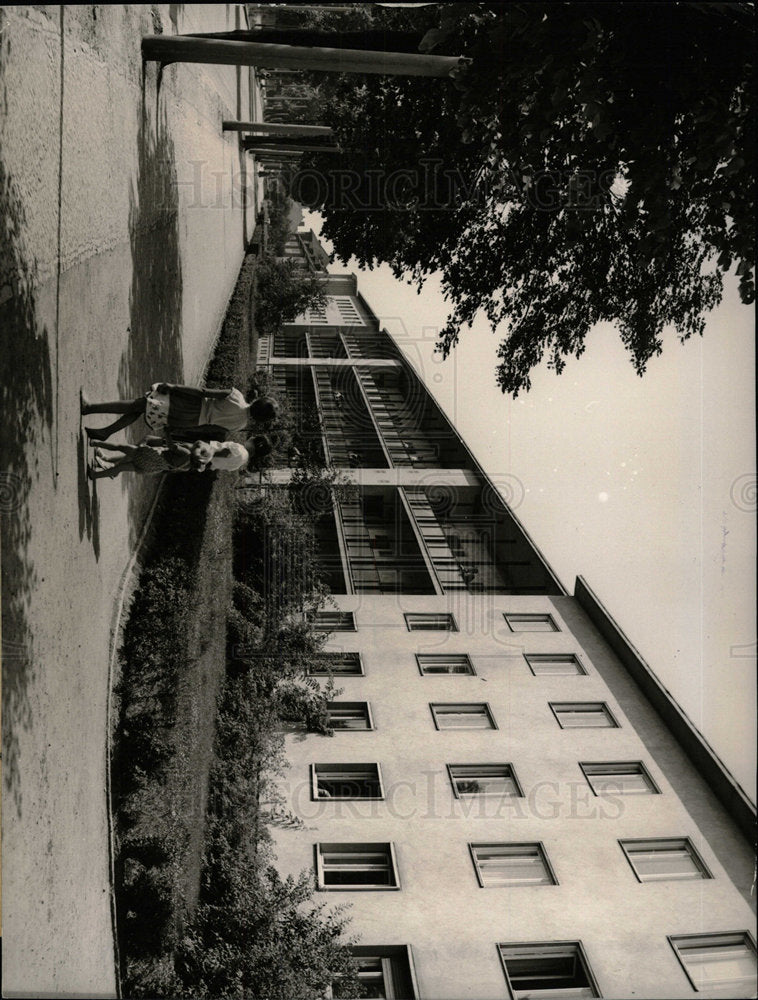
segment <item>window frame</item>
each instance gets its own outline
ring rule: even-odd
[[[311,789],[312,801],[324,802],[339,801],[384,801],[385,797],[381,767],[378,762],[357,762],[353,763],[333,762],[310,763]],[[319,767],[352,769],[350,768],[374,768],[379,790],[379,795],[368,795],[322,796],[318,795],[319,785]],[[325,773],[322,777],[328,777]]]
[[[588,730],[611,729],[618,729],[622,728],[615,716],[606,702],[602,701],[596,701],[592,702],[586,701],[571,702],[562,701],[558,702],[548,702],[549,706],[557,723],[562,730],[572,730],[581,729]],[[603,714],[605,718],[609,720],[609,725],[601,726],[564,726],[561,720],[559,712],[562,709],[567,709],[569,705],[575,708],[579,706],[593,706],[589,711],[593,711],[599,706],[599,714]]]
[[[758,967],[758,955],[755,939],[749,930],[739,931],[722,931],[688,934],[667,935],[667,939],[675,954],[693,990],[702,994],[704,990],[697,986],[688,969],[680,950],[678,942],[684,939],[694,939],[698,938],[703,940],[741,936],[743,941],[756,957],[756,963]],[[706,984],[706,990],[715,989],[713,984]],[[723,994],[725,999],[727,1000],[727,994]]]
[[[430,677],[454,677],[477,676],[473,663],[468,653],[442,654],[415,653],[415,657],[418,669],[421,676]],[[423,669],[422,662],[424,659],[432,661],[450,660],[454,658],[459,658],[464,661],[468,669],[462,672],[458,671],[433,671],[429,672]]]
[[[562,632],[553,614],[548,612],[503,612],[503,616],[508,627],[512,633],[517,634],[527,632],[541,632],[539,633]],[[551,626],[549,629],[514,629],[511,623],[511,619],[520,619],[546,619]]]
[[[537,950],[574,949],[581,963],[588,982],[596,997],[602,999],[602,994],[588,959],[583,943],[579,940],[563,941],[521,942],[499,942],[496,946],[505,978],[510,1000],[517,1000],[507,968],[507,962],[503,952],[503,948],[523,950],[535,949],[535,957],[538,957]],[[534,1000],[539,1000],[539,993],[547,991],[535,990]]]
[[[576,653],[523,653],[523,656],[533,676],[538,677],[546,677],[551,676],[555,677],[568,676],[589,676],[589,672],[582,660]],[[574,673],[560,674],[537,673],[533,668],[532,660],[539,662],[546,662],[552,660],[563,660],[575,664],[578,669]]]
[[[352,732],[369,732],[375,730],[373,715],[369,701],[333,701],[327,703],[327,714],[330,710],[329,706],[365,706],[365,717],[368,723],[367,727],[363,727],[352,729],[346,726],[345,728],[332,726],[330,719],[329,726],[335,733]]]
[[[346,651],[342,652],[325,650],[322,655],[328,658],[335,658],[341,656],[346,656],[355,657],[358,669],[349,671],[334,671],[333,669],[319,670],[314,670],[312,664],[309,664],[306,675],[310,677],[328,677],[331,675],[338,677],[365,676],[365,668],[363,656],[360,652],[354,651]]]
[[[510,763],[504,762],[477,762],[473,763],[455,763],[446,765],[453,794],[456,799],[463,800],[477,796],[497,798],[524,798],[523,789],[517,777],[514,766]],[[513,795],[505,795],[501,792],[480,792],[468,793],[459,791],[453,769],[462,767],[503,768],[508,770],[509,774],[504,776],[512,781],[517,793]]]
[[[477,731],[498,730],[498,726],[488,702],[431,702],[429,705],[436,731],[469,731]],[[490,725],[486,727],[444,726],[439,725],[436,711],[437,707],[450,708],[457,706],[470,706],[472,705],[484,707],[484,712],[489,721]]]
[[[559,884],[552,866],[547,855],[544,845],[541,841],[525,842],[515,842],[505,841],[493,842],[469,842],[468,846],[475,872],[480,888],[490,889],[542,887]],[[541,860],[549,881],[539,883],[515,882],[511,885],[489,885],[485,884],[476,853],[477,848],[495,848],[497,847],[528,848],[537,848]]]
[[[687,882],[714,879],[713,875],[689,836],[683,837],[628,838],[620,838],[618,842],[631,869],[640,884],[654,884],[665,881]],[[695,877],[664,876],[657,878],[645,878],[641,876],[636,867],[633,858],[633,853],[628,850],[629,845],[640,845],[660,843],[683,843],[700,874],[699,879]]]
[[[333,612],[323,611],[316,612],[316,617],[314,621],[314,630],[328,634],[334,632],[356,632],[358,631],[354,612],[338,610]],[[319,616],[329,614],[344,616],[348,616],[349,626],[344,626],[341,624],[335,627],[329,627],[319,622]]]
[[[400,891],[401,883],[394,842],[335,842],[317,841],[314,846],[317,887],[319,891],[333,892],[374,891]],[[331,848],[330,853],[338,853],[338,849],[347,847],[363,848],[365,852],[375,852],[386,851],[394,883],[393,885],[350,884],[334,885],[326,885],[324,877],[324,869],[322,855],[322,848]]]
[[[349,950],[355,959],[378,960],[382,965],[383,987],[388,1000],[398,1000],[401,996],[411,1000],[417,1000],[420,996],[415,968],[412,948],[411,944],[389,945],[362,945],[352,945]],[[334,983],[326,994],[326,1000],[333,1000]],[[388,966],[390,976],[389,984],[385,970]],[[404,967],[398,970],[398,963],[403,963]]]
[[[586,769],[588,767],[615,767],[624,766],[638,768],[640,773],[643,775],[649,788],[649,794],[662,794],[661,790],[657,783],[653,778],[644,762],[640,761],[588,761],[578,763],[586,780],[594,795],[600,797],[606,794],[619,795],[633,795],[636,793],[626,793],[622,791],[616,791],[609,793],[600,793],[595,790]],[[604,776],[601,774],[596,776]],[[609,777],[612,775],[605,775]]]
[[[453,613],[449,612],[405,612],[404,617],[407,631],[411,632],[418,631],[440,631],[457,633],[459,630],[456,619]],[[412,625],[412,619],[417,618],[428,618],[433,616],[444,617],[449,621],[449,627],[444,626],[427,628],[414,628]]]

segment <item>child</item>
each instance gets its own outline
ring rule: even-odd
[[[163,445],[155,445],[143,443],[136,445],[123,444],[114,445],[103,442],[95,451],[96,467],[87,469],[90,479],[113,478],[125,472],[135,472],[139,474],[153,474],[191,470],[202,471],[211,457],[201,452],[209,447],[201,442],[192,446],[182,443]],[[114,462],[106,463],[102,454],[104,450],[123,453]]]
[[[212,455],[207,467],[211,470],[237,471],[247,465],[250,457],[246,448],[234,441],[212,442],[209,445]]]

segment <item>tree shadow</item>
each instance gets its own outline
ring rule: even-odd
[[[21,813],[18,730],[33,724],[28,692],[35,676],[33,635],[28,622],[29,600],[38,583],[37,571],[28,554],[32,531],[27,501],[39,478],[40,444],[45,435],[52,441],[54,418],[54,379],[47,327],[38,328],[34,262],[27,261],[23,238],[26,221],[21,196],[4,163],[0,160],[0,329],[3,335],[0,350],[0,403],[3,415],[0,433],[2,468],[0,475],[0,550],[2,554],[2,599],[3,735],[4,779],[19,817]]]
[[[129,298],[130,322],[128,342],[120,360],[118,380],[119,397],[124,399],[141,397],[155,381],[181,382],[183,373],[182,328],[182,268],[180,256],[179,204],[174,145],[170,135],[165,109],[161,110],[158,96],[154,123],[148,113],[143,96],[142,113],[137,136],[138,166],[136,181],[131,185],[129,201],[129,222],[132,263],[132,279]],[[156,477],[124,476],[128,496],[130,543],[135,545],[155,493]],[[134,442],[143,437],[148,429],[141,418],[129,430],[128,439]]]

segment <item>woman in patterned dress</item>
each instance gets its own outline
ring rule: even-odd
[[[277,403],[269,397],[259,397],[248,404],[239,389],[207,389],[156,382],[145,396],[132,400],[122,400],[92,405],[82,394],[81,401],[81,414],[110,413],[122,414],[117,420],[103,428],[85,428],[91,441],[105,441],[111,434],[128,426],[142,415],[152,432],[162,433],[167,430],[189,440],[224,440],[229,432],[246,430],[252,421],[271,421],[278,413]]]

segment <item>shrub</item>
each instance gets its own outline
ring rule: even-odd
[[[321,1000],[336,977],[353,987],[352,996],[362,995],[355,973],[355,963],[341,938],[347,922],[343,910],[328,911],[325,904],[313,904],[313,879],[304,873],[297,878],[282,879],[270,864],[259,870],[244,852],[230,851],[219,852],[213,863],[214,876],[225,888],[214,900],[201,902],[191,927],[177,950],[175,964],[178,976],[192,987],[194,996],[211,996],[215,998],[264,997],[268,1000]]]

